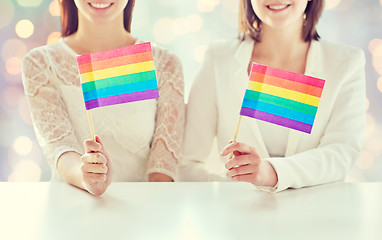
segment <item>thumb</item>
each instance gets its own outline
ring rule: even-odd
[[[108,159],[108,156],[106,152],[103,144],[99,136],[97,134],[95,137],[95,141],[100,144],[101,148],[100,152],[106,156]]]

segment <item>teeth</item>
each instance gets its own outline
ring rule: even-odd
[[[112,3],[90,3],[91,6],[95,8],[100,9],[106,8],[110,6],[111,6]]]
[[[268,7],[273,10],[280,10],[285,8],[289,5],[269,5]]]

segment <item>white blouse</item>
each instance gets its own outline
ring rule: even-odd
[[[183,71],[180,61],[175,55],[164,49],[153,45],[152,48],[160,98],[92,109],[91,113],[96,136],[99,135],[110,157],[113,168],[113,181],[145,181],[149,173],[158,172],[166,174],[175,179],[180,150],[182,141],[185,117],[184,92]],[[23,60],[23,82],[37,139],[52,169],[52,179],[60,179],[56,166],[58,158],[65,152],[73,151],[84,155],[83,141],[91,138],[80,82],[76,59],[77,54],[61,39],[58,43],[37,48],[30,51]],[[143,43],[139,39],[136,43]]]

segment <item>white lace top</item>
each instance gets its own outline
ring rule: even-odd
[[[160,98],[93,109],[91,113],[95,132],[101,139],[113,165],[113,181],[145,181],[149,173],[158,172],[166,174],[175,179],[184,127],[185,115],[183,71],[181,64],[178,58],[165,49],[153,45],[152,48]],[[58,158],[65,152],[72,151],[84,154],[83,140],[91,138],[80,82],[76,59],[77,54],[62,40],[57,43],[33,49],[25,57],[23,61],[23,82],[37,138],[49,163],[52,167],[53,179],[60,179],[56,166]]]

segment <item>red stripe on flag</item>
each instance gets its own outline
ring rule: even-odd
[[[117,52],[115,49],[104,51],[94,53],[83,55],[77,57],[77,61],[78,65],[80,65],[93,62],[100,61],[113,58],[120,57],[127,55],[130,55],[145,52],[150,52],[151,50],[151,45],[149,41],[145,43],[132,45],[124,47],[118,48]]]
[[[309,85],[287,79],[261,74],[263,73],[252,72],[250,77],[250,81],[253,81],[270,85],[295,91],[306,94],[318,97],[321,97],[322,91],[324,89]]]
[[[291,72],[274,68],[254,63],[252,65],[251,72],[258,73],[270,76],[277,77],[282,79],[286,79],[292,81],[297,82],[315,87],[319,88],[323,88],[325,81],[321,79],[308,76],[301,74]]]
[[[91,63],[87,63],[79,65],[79,69],[80,73],[81,74],[94,71],[101,70],[109,68],[117,67],[141,62],[151,61],[153,60],[152,53],[153,52],[145,52],[141,53],[119,57],[114,58],[96,62]]]

